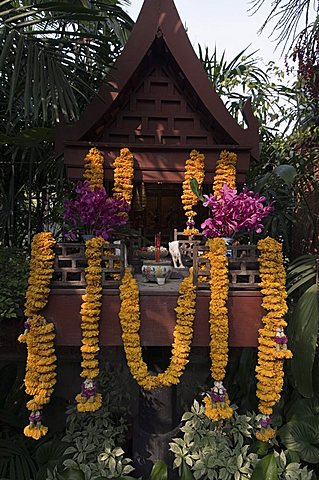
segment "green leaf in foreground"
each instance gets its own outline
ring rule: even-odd
[[[251,480],[278,480],[278,471],[276,462],[273,453],[271,453],[258,462],[251,478]]]
[[[319,450],[318,446],[319,440],[319,420],[315,416],[307,420],[301,421],[290,421],[281,428],[278,433],[281,440],[287,449],[293,452],[297,452],[303,461],[311,463],[319,463]]]
[[[293,375],[295,380],[298,391],[304,396],[309,398],[313,396],[312,372],[318,333],[318,320],[319,316],[318,299],[318,286],[314,284],[306,290],[300,298],[293,314],[293,331],[291,340],[293,344],[293,357],[291,362]]]
[[[167,480],[168,478],[168,469],[166,463],[162,461],[158,461],[157,463],[153,465],[150,477],[150,480]]]

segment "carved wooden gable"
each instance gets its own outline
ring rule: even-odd
[[[137,143],[155,145],[188,145],[190,149],[195,145],[210,145],[215,143],[213,133],[201,112],[196,112],[190,101],[186,99],[175,80],[164,67],[157,65],[131,94],[128,102],[110,123],[99,128],[96,140],[101,142],[118,143],[125,145]]]
[[[206,157],[207,178],[211,180],[220,151],[225,148],[238,153],[238,180],[243,180],[249,166],[250,158],[258,158],[258,123],[254,117],[249,102],[244,113],[249,128],[244,129],[232,118],[216,93],[193,50],[172,0],[145,0],[140,16],[125,48],[115,65],[109,85],[102,86],[99,96],[95,98],[75,125],[68,128],[64,125],[59,129],[57,136],[57,150],[64,155],[68,173],[71,178],[81,178],[83,159],[90,146],[95,145],[103,151],[106,159],[106,178],[112,178],[112,163],[121,148],[128,147],[134,152],[136,179],[148,182],[182,182],[185,161],[193,148],[199,149]]]

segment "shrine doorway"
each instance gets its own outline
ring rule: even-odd
[[[182,193],[182,183],[166,183],[159,182],[155,183],[141,183],[134,186],[134,193],[132,211],[130,215],[132,228],[140,231],[145,243],[154,244],[154,237],[156,233],[161,233],[161,241],[165,245],[174,239],[174,229],[180,232],[184,230],[186,219],[181,199]],[[195,208],[198,213],[196,221],[199,227],[205,216],[205,210],[202,206]],[[210,186],[204,185],[204,193],[208,193]]]

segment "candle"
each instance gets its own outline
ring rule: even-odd
[[[160,248],[161,234],[159,233],[155,235],[155,261],[158,262],[160,261]]]

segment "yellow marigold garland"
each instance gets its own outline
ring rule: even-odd
[[[101,188],[103,187],[104,169],[103,167],[104,163],[104,157],[102,153],[96,148],[91,148],[85,158],[83,178],[89,183],[92,192],[96,187]]]
[[[236,170],[237,156],[235,153],[226,151],[225,150],[221,152],[219,160],[217,161],[216,170],[214,178],[213,189],[215,196],[219,197],[224,184],[227,184],[228,188],[236,189]]]
[[[195,314],[196,294],[192,274],[183,280],[180,286],[179,295],[177,302],[176,313],[176,325],[174,331],[174,339],[172,349],[172,354],[170,364],[166,371],[155,376],[149,375],[147,366],[142,357],[142,351],[139,333],[140,325],[140,314],[138,285],[130,271],[126,269],[120,288],[120,293],[121,305],[119,314],[122,330],[122,337],[128,365],[133,376],[140,386],[146,390],[151,390],[156,388],[178,384],[187,363],[193,334],[193,325]]]
[[[226,245],[224,240],[220,238],[208,239],[207,244],[209,248],[208,257],[210,261],[210,292],[211,292],[209,309],[210,327],[210,339],[211,374],[214,381],[214,386],[210,394],[206,396],[204,400],[205,406],[205,412],[208,417],[214,421],[230,418],[233,413],[225,387],[223,385],[228,358],[228,313],[226,303],[227,303],[229,287],[228,270],[228,260],[226,254]]]
[[[133,193],[133,187],[134,165],[134,158],[132,154],[129,149],[125,148],[120,150],[120,155],[115,159],[114,164],[115,169],[114,174],[114,184],[113,193],[114,197],[124,198],[129,204],[131,204]]]
[[[192,192],[190,185],[190,181],[193,177],[196,179],[200,189],[203,182],[205,175],[205,166],[204,162],[205,158],[204,155],[193,149],[190,154],[190,158],[186,162],[185,169],[185,173],[183,185],[183,189],[182,200],[183,206],[187,220],[186,224],[187,228],[183,231],[185,235],[195,235],[200,232],[195,227],[194,217],[196,216],[196,212],[192,208],[197,204],[198,200],[197,196]]]
[[[99,237],[95,237],[86,241],[86,256],[88,264],[85,270],[86,288],[85,293],[82,297],[83,301],[81,307],[81,318],[82,340],[81,353],[82,351],[82,371],[81,376],[84,380],[81,389],[81,393],[76,396],[77,406],[78,411],[83,412],[93,412],[99,409],[102,404],[102,398],[101,394],[96,392],[96,386],[94,380],[99,375],[99,364],[97,356],[99,349],[99,322],[101,306],[102,290],[102,274],[101,259],[102,261],[101,249],[105,242],[103,238]]]
[[[25,306],[25,314],[27,318],[24,334],[19,336],[19,341],[27,344],[27,360],[25,380],[26,393],[34,397],[27,403],[27,407],[30,411],[29,424],[24,430],[24,434],[37,440],[47,433],[48,428],[42,425],[42,410],[44,405],[49,403],[53,388],[56,382],[56,359],[54,346],[55,328],[53,323],[47,323],[44,317],[39,314],[47,303],[50,291],[49,287],[53,272],[53,265],[54,255],[53,248],[55,241],[51,233],[38,233],[32,239],[30,270]]]
[[[258,363],[256,369],[258,382],[257,385],[257,396],[259,399],[259,410],[260,414],[259,423],[260,430],[256,434],[257,439],[266,442],[275,437],[276,433],[275,429],[271,428],[271,415],[275,404],[280,400],[284,377],[283,364],[284,359],[292,358],[292,353],[287,347],[288,340],[283,330],[287,324],[284,319],[284,317],[288,310],[286,302],[287,295],[285,286],[286,282],[286,277],[283,262],[282,245],[274,239],[268,237],[258,242],[258,248],[260,252],[259,261],[259,268],[261,280],[260,284],[263,297],[262,307],[268,312],[263,318],[263,328],[259,330]]]

